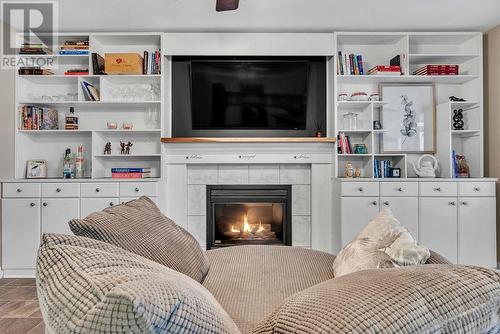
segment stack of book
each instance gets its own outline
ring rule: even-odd
[[[161,74],[160,68],[161,60],[161,55],[160,50],[156,50],[158,51],[152,52],[144,51],[143,70],[143,74],[149,75],[154,74]]]
[[[353,152],[352,146],[351,144],[350,137],[342,132],[339,132],[337,138],[338,154],[352,154]]]
[[[390,178],[391,176],[391,161],[389,160],[375,160],[374,163],[374,178]]]
[[[22,55],[27,55],[25,54],[34,55],[44,55],[48,54],[47,50],[44,44],[28,43],[23,43],[20,49],[19,53]]]
[[[100,96],[99,91],[94,85],[89,82],[85,80],[82,80],[81,84],[83,93],[84,96],[86,101],[100,101]]]
[[[65,41],[63,45],[60,46],[59,54],[64,55],[85,55],[89,54],[89,41],[87,40],[80,40],[76,41]]]
[[[43,108],[35,106],[24,105],[19,107],[19,115],[18,126],[19,130],[58,130],[58,111],[53,109],[47,108]]]
[[[76,68],[72,69],[69,69],[64,72],[64,75],[69,75],[67,76],[76,75],[89,75],[89,71],[88,68]]]
[[[458,75],[459,73],[459,65],[453,65],[444,64],[440,65],[426,65],[419,69],[413,72],[413,75],[424,75],[422,76],[431,75]]]
[[[151,176],[151,168],[112,168],[111,171],[112,174],[112,178],[122,179],[125,178],[150,178]]]
[[[339,51],[337,59],[337,75],[364,75],[363,60],[362,55],[351,54],[347,55]]]
[[[392,66],[378,65],[369,70],[368,74],[371,75],[393,75],[397,76],[401,75],[401,67],[399,66]]]
[[[18,70],[19,75],[54,75],[54,72],[51,70],[46,68],[38,67],[20,67]]]

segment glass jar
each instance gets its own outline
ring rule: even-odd
[[[349,112],[343,115],[343,126],[345,130],[357,130],[358,124],[358,115],[357,113]]]

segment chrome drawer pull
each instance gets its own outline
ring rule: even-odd
[[[441,190],[441,188],[440,187],[436,187],[435,189],[434,187],[434,191],[436,191],[440,192]]]
[[[95,190],[98,194],[101,190],[100,188],[96,188]]]
[[[61,191],[60,187],[59,189],[58,187],[56,190],[57,193],[60,193]]]
[[[371,202],[372,205],[375,206],[377,205],[377,201],[375,201]]]
[[[361,187],[359,187],[358,190],[359,192],[363,192],[365,190]]]
[[[450,206],[454,206],[457,204],[453,201],[452,201],[448,203]]]
[[[32,202],[33,203],[30,203],[31,208],[32,207],[35,207],[36,204]]]
[[[403,192],[403,189],[401,187],[397,189],[397,191],[402,192]]]
[[[140,190],[137,186],[134,190],[135,192],[139,192]]]
[[[464,201],[465,202],[461,202],[461,204],[465,206],[469,204],[468,203]]]
[[[22,191],[21,187],[20,189],[19,187],[16,191],[19,193],[23,192]]]
[[[391,204],[387,201],[385,201],[384,204],[385,206],[389,206]]]
[[[474,191],[479,192],[480,190],[480,188],[478,187],[474,187],[473,189]]]
[[[43,207],[47,207],[48,205],[48,203],[44,202],[43,205]]]
[[[109,204],[110,207],[114,206],[114,204],[115,203],[111,202]]]

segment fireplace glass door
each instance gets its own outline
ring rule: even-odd
[[[262,186],[207,186],[207,248],[252,244],[290,245],[291,237],[290,210],[291,186]]]

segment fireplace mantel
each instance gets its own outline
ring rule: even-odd
[[[164,143],[335,143],[335,138],[325,137],[253,137],[237,137],[239,138],[231,137],[215,137],[211,138],[205,137],[176,137],[172,138],[163,138],[160,140]]]

